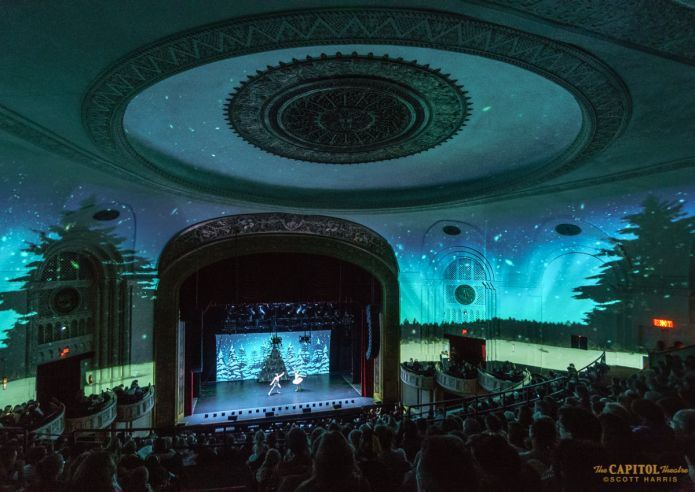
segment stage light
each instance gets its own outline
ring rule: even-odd
[[[3,390],[7,390],[8,385],[9,381],[8,382],[8,377],[3,377],[2,380],[2,386]]]

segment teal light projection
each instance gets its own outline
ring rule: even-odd
[[[418,242],[416,234],[408,229],[393,242],[401,269],[401,321],[410,325],[401,332],[404,339],[430,339],[440,337],[445,332],[460,333],[464,328],[479,336],[519,339],[535,342],[567,345],[571,334],[586,334],[597,347],[631,349],[650,346],[655,333],[649,329],[652,316],[673,319],[683,329],[678,336],[687,338],[689,273],[693,263],[694,205],[685,190],[669,190],[663,193],[626,197],[622,200],[590,200],[574,204],[560,204],[534,220],[523,216],[523,210],[510,210],[506,216],[463,216],[458,219],[435,222]]]

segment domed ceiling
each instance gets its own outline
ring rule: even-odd
[[[592,155],[606,147],[621,132],[630,114],[629,96],[615,74],[595,58],[568,45],[457,15],[403,10],[340,9],[239,19],[176,35],[138,51],[111,68],[96,81],[83,103],[84,121],[94,142],[123,168],[149,182],[182,192],[224,199],[245,200],[293,207],[346,209],[411,207],[463,201],[538,184],[580,166]]]

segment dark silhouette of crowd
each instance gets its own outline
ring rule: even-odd
[[[450,360],[444,367],[444,372],[449,375],[455,377],[465,379],[472,379],[477,378],[478,374],[476,367],[468,362],[464,361],[460,361]]]
[[[437,367],[435,362],[427,361],[420,362],[416,359],[414,360],[411,358],[410,360],[402,363],[402,364],[407,370],[415,373],[419,375],[432,377],[436,375]]]
[[[0,449],[0,491],[64,491],[97,491],[240,490],[268,492],[350,491],[421,492],[470,491],[478,492],[523,491],[561,492],[611,490],[599,468],[613,464],[652,464],[669,467],[659,476],[668,482],[621,484],[623,490],[692,490],[695,458],[695,358],[672,356],[658,366],[623,379],[610,378],[609,368],[602,363],[552,384],[541,393],[514,398],[512,392],[503,399],[477,400],[485,405],[456,409],[432,418],[411,418],[404,409],[381,407],[357,414],[253,426],[239,425],[229,432],[179,430],[169,435],[133,436],[123,430],[110,438],[74,442],[63,438],[49,442],[33,440],[27,446],[7,434]]]
[[[110,392],[104,391],[98,394],[85,395],[84,391],[81,389],[71,401],[66,402],[66,417],[71,418],[78,418],[83,417],[97,413],[106,407],[112,400],[113,396]]]
[[[133,380],[128,388],[122,384],[113,388],[115,394],[119,405],[129,405],[141,401],[151,388],[151,383],[144,387],[139,386],[138,380]]]
[[[496,362],[495,361],[486,363],[486,372],[492,375],[496,378],[502,380],[516,382],[523,380],[524,376],[524,372],[523,369],[519,368],[514,364],[508,361]]]
[[[21,427],[29,429],[33,429],[40,425],[45,419],[47,415],[50,415],[59,409],[59,402],[49,402],[44,409],[37,400],[31,400],[17,405],[8,405],[2,410],[0,410],[0,429],[4,427]]]

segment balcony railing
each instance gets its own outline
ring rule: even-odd
[[[109,391],[110,398],[104,408],[93,414],[82,417],[72,418],[65,418],[65,430],[69,433],[76,430],[87,429],[102,429],[111,425],[116,418],[117,412],[117,402],[115,394],[113,392]]]
[[[478,381],[476,377],[468,379],[454,376],[438,370],[436,378],[437,382],[442,388],[451,393],[463,396],[470,396],[477,393],[478,385]]]
[[[460,398],[408,406],[408,413],[418,415],[433,416],[437,413],[471,413],[480,414],[514,408],[539,399],[545,396],[560,396],[566,392],[569,376],[564,375],[553,379],[541,382],[536,384],[512,388],[497,392],[482,394],[466,398]],[[598,358],[577,372],[582,373],[598,363],[605,363],[605,351]],[[484,400],[495,404],[490,409],[481,410],[479,405]]]
[[[501,379],[488,372],[478,369],[478,381],[481,387],[488,392],[496,392],[512,390],[526,385],[530,383],[532,379],[532,374],[528,371],[524,371],[523,378],[518,381],[513,381]]]
[[[54,439],[61,435],[65,428],[65,407],[61,402],[60,404],[59,409],[48,416],[44,422],[35,428],[29,430],[29,433],[34,435],[43,439]]]
[[[148,390],[145,394],[142,399],[134,403],[121,405],[117,405],[117,414],[116,421],[121,422],[132,422],[141,418],[151,412],[154,406],[155,398],[154,387],[150,386]]]
[[[435,376],[424,375],[408,369],[401,363],[400,373],[401,381],[406,384],[423,390],[433,390],[434,386]]]

